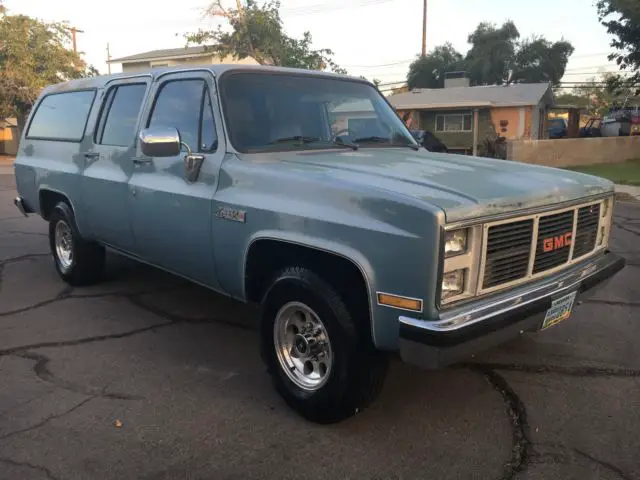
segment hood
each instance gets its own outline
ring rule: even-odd
[[[411,197],[433,204],[444,211],[448,223],[466,219],[564,202],[607,192],[613,192],[613,183],[601,178],[565,170],[496,159],[430,152],[422,149],[418,151],[400,148],[362,148],[356,151],[349,150],[277,152],[254,155],[264,161],[276,161],[296,164],[297,169],[308,169],[340,181],[353,182]]]

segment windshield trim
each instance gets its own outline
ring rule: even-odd
[[[224,129],[227,140],[227,146],[232,146],[236,153],[250,154],[267,153],[271,153],[285,151],[307,151],[306,145],[302,145],[297,149],[278,148],[256,149],[251,148],[247,149],[238,148],[233,141],[229,126],[229,120],[227,114],[227,98],[224,91],[226,87],[227,81],[224,81],[225,77],[241,74],[251,73],[264,75],[285,76],[290,77],[295,76],[317,78],[336,81],[345,82],[359,83],[373,88],[382,99],[399,119],[405,134],[409,140],[419,147],[421,146],[415,139],[406,125],[398,113],[388,100],[377,88],[374,84],[367,80],[362,78],[347,76],[342,76],[328,72],[296,70],[290,71],[264,69],[246,68],[235,68],[230,70],[225,71],[216,78],[218,98],[224,125]],[[358,145],[359,149],[374,148],[385,145],[366,144]],[[313,150],[333,150],[340,147],[328,144],[326,148],[313,148]],[[396,145],[386,145],[390,147],[396,147]]]

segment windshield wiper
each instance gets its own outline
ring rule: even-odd
[[[308,144],[316,142],[321,141],[321,138],[313,136],[296,135],[298,136],[294,136],[279,138],[269,143],[274,144],[294,142],[299,142],[303,144]],[[340,140],[329,142],[334,145],[342,147],[349,148],[356,150],[358,149],[358,145],[350,142],[347,142]]]
[[[358,138],[353,141],[356,143],[385,143],[391,146],[398,146],[411,148],[411,149],[416,151],[420,148],[418,144],[404,143],[397,143],[399,142],[392,143],[390,138],[378,136],[370,136],[368,137],[364,137]]]
[[[294,142],[296,141],[304,144],[311,143],[321,140],[319,137],[310,136],[296,135],[298,136],[282,137],[270,142],[272,144],[283,143]]]

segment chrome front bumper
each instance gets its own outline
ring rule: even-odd
[[[33,212],[27,207],[26,206],[24,201],[20,196],[16,196],[18,197],[15,197],[13,202],[14,204],[20,212],[21,213],[27,218],[28,214]]]
[[[573,291],[578,291],[578,301],[588,291],[608,280],[625,266],[625,260],[609,251],[546,279],[485,299],[475,301],[443,312],[437,321],[420,320],[404,316],[399,317],[400,327],[400,353],[404,361],[428,368],[439,368],[469,356],[478,351],[500,344],[526,331],[539,330],[545,315],[553,300]]]

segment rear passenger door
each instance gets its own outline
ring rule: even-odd
[[[217,186],[219,169],[225,152],[225,146],[212,72],[200,70],[162,75],[154,83],[148,107],[141,128],[154,127],[172,127],[178,130],[182,141],[196,154],[205,156],[197,179],[190,181],[185,177],[184,160],[186,149],[174,157],[145,158],[138,162],[130,181],[129,190],[131,209],[131,219],[138,255],[154,264],[214,288],[218,288],[214,267],[211,232],[212,218],[212,201]],[[140,149],[138,155],[142,157]]]
[[[102,97],[102,103],[96,126],[93,133],[93,148],[84,152],[85,164],[83,180],[83,203],[90,231],[93,237],[104,243],[129,252],[133,251],[134,239],[130,224],[128,183],[133,171],[133,159],[136,155],[137,131],[141,111],[149,81],[143,77],[116,81],[109,83]]]

